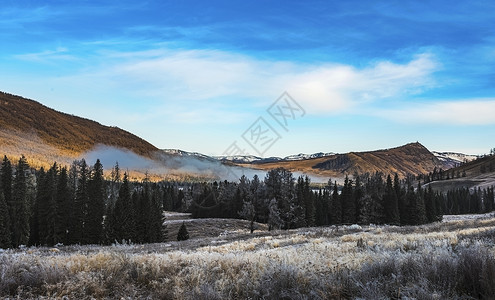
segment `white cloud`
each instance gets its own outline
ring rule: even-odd
[[[495,125],[495,98],[489,99],[480,99],[458,100],[445,101],[433,103],[413,103],[408,106],[395,109],[391,109],[375,112],[375,115],[403,123],[424,124],[465,125]]]
[[[124,58],[126,62],[116,65],[112,72],[118,75],[118,79],[140,87],[143,94],[162,98],[168,100],[212,100],[229,97],[234,100],[239,98],[256,100],[267,104],[277,98],[283,91],[287,91],[311,113],[325,113],[345,110],[359,103],[413,94],[432,86],[433,82],[431,75],[437,68],[437,64],[429,54],[422,54],[405,64],[397,64],[387,61],[380,62],[362,69],[346,65],[327,65],[319,66],[287,62],[267,61],[215,50],[161,51],[154,50],[145,52],[113,54]]]
[[[76,56],[69,54],[69,49],[62,47],[60,47],[54,50],[48,50],[40,52],[17,55],[16,54],[15,58],[28,61],[44,63],[53,62],[76,60]]]
[[[126,99],[153,99],[151,117],[168,117],[172,114],[178,122],[199,123],[205,119],[197,116],[205,116],[205,109],[223,107],[219,112],[234,108],[227,120],[217,119],[229,123],[242,119],[241,113],[266,108],[286,90],[309,114],[332,114],[352,111],[356,112],[355,106],[385,100],[396,99],[400,100],[434,86],[433,74],[439,65],[430,54],[419,54],[408,62],[401,64],[385,61],[380,61],[362,68],[339,64],[330,64],[318,65],[295,62],[262,60],[244,55],[215,50],[173,50],[161,48],[135,52],[97,51],[95,55],[88,55],[87,61],[80,63],[88,67],[77,73],[51,79],[58,84],[71,89],[86,91],[85,97],[97,99],[104,97],[106,101],[117,101],[107,97],[109,95],[117,99],[123,95]],[[60,48],[56,50],[18,56],[19,59],[24,59],[54,62],[58,60],[62,66],[71,56],[67,48]]]

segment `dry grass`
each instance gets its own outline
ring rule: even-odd
[[[272,232],[260,231],[253,235],[235,230],[216,237],[203,237],[180,242],[146,245],[83,246],[62,247],[58,249],[38,248],[6,251],[0,254],[0,296],[27,298],[33,297],[58,298],[65,296],[78,299],[107,298],[207,299],[345,299],[353,298],[372,299],[404,299],[489,298],[495,294],[493,283],[495,279],[495,219],[442,222],[426,226],[398,228],[393,226],[377,227],[333,227]]]

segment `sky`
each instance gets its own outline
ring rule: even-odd
[[[159,148],[200,152],[208,155],[249,154],[267,157],[301,153],[362,151],[389,148],[418,141],[431,150],[483,154],[495,147],[495,1],[277,1],[49,1],[0,0],[0,90],[32,99],[57,110],[95,120],[105,125],[119,127],[140,136]]]

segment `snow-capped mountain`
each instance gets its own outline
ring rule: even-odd
[[[216,158],[222,161],[227,161],[235,163],[265,163],[283,161],[296,161],[310,159],[319,158],[332,155],[335,153],[328,153],[318,152],[320,153],[308,154],[303,154],[303,153],[292,155],[287,156],[282,158],[280,157],[272,157],[264,158],[256,156],[251,155],[241,156],[243,155],[237,156],[217,156]]]
[[[274,157],[264,158],[252,155],[239,155],[235,156],[216,156],[215,158],[221,161],[226,162],[224,161],[242,164],[255,163],[259,163],[274,162],[282,160],[282,158],[276,157]]]
[[[474,160],[478,157],[475,155],[471,155],[459,153],[451,152],[442,152],[432,151],[433,154],[448,168],[452,168],[457,166],[463,163],[469,162]]]
[[[162,149],[162,150],[164,153],[176,156],[187,157],[193,157],[205,159],[210,160],[212,159],[212,157],[196,152],[189,152],[177,149]]]
[[[331,152],[327,153],[319,152],[320,153],[308,154],[304,154],[302,153],[294,155],[286,156],[286,157],[282,159],[286,161],[300,160],[311,159],[323,157],[328,156],[336,154]]]

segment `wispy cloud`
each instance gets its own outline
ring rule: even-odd
[[[403,64],[399,64],[389,61],[381,61],[360,69],[348,65],[327,64],[322,66],[282,61],[273,61],[256,59],[252,57],[215,50],[189,50],[185,51],[163,50],[152,50],[137,52],[113,53],[112,57],[119,57],[120,61],[104,72],[112,72],[125,86],[132,81],[132,86],[139,86],[142,94],[169,100],[193,101],[223,99],[250,99],[257,102],[273,101],[284,89],[304,104],[309,111],[315,113],[340,112],[360,103],[405,96],[417,93],[436,85],[432,75],[439,65],[431,54],[420,54]],[[106,74],[107,79],[113,77]]]
[[[374,112],[375,115],[401,123],[418,124],[464,125],[495,125],[495,98],[488,99],[451,100],[433,103],[412,103],[408,105],[393,109],[388,109]]]
[[[34,53],[30,53],[17,55],[13,56],[18,59],[23,60],[42,63],[48,63],[50,62],[55,63],[59,63],[62,61],[73,61],[78,60],[77,56],[70,54],[69,49],[62,47],[60,47],[54,50],[48,50],[40,52]]]

